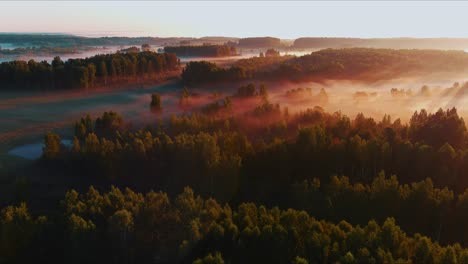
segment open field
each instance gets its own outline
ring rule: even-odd
[[[24,139],[31,140],[39,140],[47,130],[63,129],[64,136],[72,136],[71,128],[75,121],[88,113],[93,116],[100,114],[105,111],[117,111],[121,113],[130,120],[140,120],[140,118],[149,118],[149,108],[150,94],[155,92],[172,94],[176,92],[183,87],[176,82],[168,82],[168,83],[146,88],[132,88],[124,90],[110,91],[112,90],[86,93],[80,92],[60,92],[57,94],[45,95],[41,94],[29,96],[24,94],[13,99],[14,95],[8,94],[1,98],[0,109],[0,119],[3,124],[0,129],[0,143],[2,151],[14,145],[23,143]],[[172,111],[168,109],[168,114]]]

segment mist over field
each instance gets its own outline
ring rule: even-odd
[[[0,104],[0,120],[3,125],[0,131],[0,143],[13,147],[7,142],[15,142],[21,146],[22,138],[31,138],[23,142],[32,143],[41,139],[43,134],[51,129],[63,129],[64,137],[72,138],[71,125],[85,114],[90,114],[95,117],[99,116],[103,111],[115,111],[123,115],[127,121],[137,126],[148,123],[155,124],[161,119],[166,119],[175,114],[188,113],[178,107],[180,94],[184,85],[168,83],[144,88],[140,87],[119,91],[104,90],[99,92],[62,92],[45,94],[37,93],[31,95],[19,94],[3,94]],[[361,113],[379,120],[389,114],[393,120],[400,118],[402,122],[407,123],[415,111],[425,109],[429,112],[436,112],[439,108],[444,109],[456,108],[461,116],[467,121],[468,115],[467,101],[468,91],[463,79],[454,79],[450,81],[443,79],[424,82],[418,79],[406,80],[391,80],[374,84],[366,84],[353,81],[327,81],[323,83],[309,82],[302,83],[257,81],[253,83],[266,85],[269,93],[269,100],[273,103],[279,103],[283,110],[286,106],[292,114],[319,106],[328,112],[340,112],[352,118]],[[220,85],[213,85],[202,89],[193,88],[193,92],[198,95],[191,99],[191,105],[189,113],[217,100],[213,98],[212,93],[219,92],[219,97],[235,95],[237,87],[233,86],[227,89]],[[148,110],[150,95],[155,92],[161,94],[163,99],[164,111],[161,115],[155,115]],[[259,104],[258,100],[247,102],[234,102],[234,111],[239,114],[251,110]],[[286,95],[290,89],[310,88],[310,92],[292,96]],[[320,89],[326,92],[327,99],[319,99]],[[241,86],[242,82],[236,85]]]

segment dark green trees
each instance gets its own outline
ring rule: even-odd
[[[210,62],[204,61],[196,62],[198,61],[191,61],[184,68],[182,73],[182,77],[185,83],[190,84],[201,82],[208,78],[209,79],[213,79],[221,69],[215,64]]]
[[[151,99],[150,106],[151,111],[156,112],[161,112],[162,110],[162,106],[161,95],[155,93],[151,95]]]
[[[189,188],[184,188],[183,192],[171,199],[167,193],[150,191],[145,193],[136,192],[128,188],[122,189],[112,187],[107,191],[101,192],[91,186],[86,192],[80,193],[72,189],[66,193],[60,208],[48,222],[46,217],[34,218],[24,204],[18,207],[9,206],[1,210],[0,223],[2,260],[9,263],[35,259],[39,262],[62,263],[67,260],[73,262],[102,263],[106,258],[113,262],[150,263],[156,260],[167,263],[208,263],[212,264],[233,263],[292,263],[296,264],[317,263],[466,263],[468,250],[457,244],[443,246],[420,234],[408,235],[390,218],[379,221],[370,220],[361,225],[353,225],[346,221],[333,221],[318,220],[306,212],[292,209],[281,209],[254,203],[241,203],[235,207],[220,204],[216,199],[199,197]],[[56,250],[55,245],[60,245],[61,255]],[[41,249],[51,253],[47,255],[41,254]]]
[[[24,263],[33,261],[33,256],[41,252],[41,249],[44,249],[44,245],[41,245],[38,237],[45,235],[44,230],[46,225],[47,219],[46,217],[42,216],[36,218],[32,217],[26,204],[27,203],[22,203],[17,206],[8,206],[3,208],[0,212],[0,233],[2,234],[0,237],[0,261],[3,263]]]
[[[85,116],[87,117],[81,118],[81,120],[80,121],[75,123],[75,129],[74,127],[75,136],[79,139],[84,139],[86,135],[94,131],[94,125],[90,115],[89,114]]]
[[[200,45],[196,46],[167,46],[163,48],[166,53],[174,53],[178,56],[182,56],[193,57],[197,56],[200,57],[218,57],[233,56],[237,55],[237,51],[235,47],[226,45]]]
[[[209,62],[205,61],[192,61],[187,64],[183,70],[182,74],[182,78],[185,83],[190,85],[203,83],[210,82],[221,82],[242,80],[246,78],[245,70],[239,67],[232,67],[227,69],[220,67],[214,63]]]
[[[459,117],[456,109],[454,108],[445,111],[440,109],[435,113],[428,114],[424,109],[419,112],[415,112],[410,121],[409,134],[412,140],[422,142],[433,146],[437,148],[441,147],[443,144],[447,143],[454,147],[458,148],[465,144],[466,134],[466,127],[463,119]]]
[[[52,89],[90,88],[100,85],[106,85],[124,81],[135,81],[137,76],[147,78],[154,77],[165,72],[174,70],[179,67],[179,61],[174,54],[159,54],[154,52],[147,51],[135,53],[119,53],[102,55],[98,55],[84,59],[70,59],[64,62],[57,56],[50,65],[47,61],[38,62],[31,60],[29,62],[19,61],[4,62],[0,64],[0,84],[3,89]]]
[[[410,50],[377,49],[359,48],[349,48],[347,49],[326,49],[314,52],[310,54],[298,57],[292,56],[280,56],[274,51],[267,52],[266,56],[254,57],[238,61],[230,67],[226,68],[213,64],[209,66],[199,64],[187,65],[183,79],[186,83],[193,84],[216,82],[227,82],[235,80],[256,79],[300,81],[305,81],[317,79],[352,79],[365,74],[365,78],[361,77],[359,81],[373,81],[384,78],[392,78],[411,75],[413,71],[420,73],[451,72],[457,72],[468,68],[468,54],[462,51]],[[425,88],[421,95],[427,94]]]
[[[141,224],[140,211],[131,206],[120,206],[98,221],[81,213],[75,213],[84,220],[73,218],[75,225],[91,229],[83,238],[94,233],[89,220],[99,229],[105,221],[105,236],[112,237],[112,246],[122,259],[131,259],[139,236],[164,242],[164,248],[157,248],[158,256],[168,259],[166,248],[179,249],[173,255],[182,254],[185,262],[191,262],[218,251],[226,262],[243,263],[254,260],[260,262],[257,250],[276,249],[265,261],[287,263],[306,260],[310,263],[339,262],[353,263],[422,260],[462,260],[461,246],[454,245],[453,251],[430,241],[435,240],[442,244],[467,241],[466,186],[466,143],[454,146],[445,142],[440,148],[437,141],[424,143],[411,137],[411,125],[406,125],[385,115],[381,121],[358,114],[353,120],[339,113],[328,114],[321,107],[286,115],[275,105],[267,102],[236,117],[226,111],[234,100],[245,100],[238,97],[216,98],[216,104],[208,105],[202,112],[171,117],[168,123],[155,129],[148,127],[137,131],[126,129],[122,119],[117,113],[107,112],[93,124],[89,116],[77,123],[77,136],[71,149],[62,149],[57,152],[57,137],[47,135],[44,156],[52,157],[44,168],[53,174],[56,167],[60,175],[75,176],[84,184],[99,184],[103,189],[111,183],[146,191],[147,186],[174,193],[188,185],[201,194],[234,204],[247,201],[302,210],[314,216],[337,224],[322,226],[321,234],[308,233],[299,226],[296,231],[291,230],[290,218],[306,216],[282,216],[278,211],[267,212],[252,205],[245,205],[233,214],[231,222],[206,222],[218,209],[193,218],[195,209],[184,209],[191,204],[198,209],[204,204],[188,192],[177,201],[177,206],[185,206],[180,216],[171,212],[166,198],[159,197],[169,220],[178,223],[177,217],[189,220],[183,224],[186,234],[173,240],[160,233],[139,229]],[[428,117],[413,125],[427,138],[434,138],[432,134],[462,123],[454,111],[439,113],[440,127],[426,125]],[[249,100],[263,101],[260,96],[267,98],[267,90],[252,85],[240,94],[254,95]],[[408,240],[402,229],[412,234],[420,233],[431,239],[415,236]],[[217,246],[233,247],[243,257],[236,258],[232,252]],[[120,205],[126,203],[114,189],[112,196]],[[301,240],[286,254],[280,249]],[[366,238],[376,236],[379,242],[368,244]],[[150,222],[159,223],[159,218],[150,214]],[[378,171],[384,171],[393,176],[387,177]],[[195,247],[201,242],[205,250]]]

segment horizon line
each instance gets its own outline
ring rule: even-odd
[[[123,34],[121,35],[97,34],[97,33],[93,35],[91,32],[61,32],[31,31],[0,31],[0,35],[5,35],[9,34],[18,35],[58,35],[79,37],[90,38],[108,38],[112,37],[135,38],[159,38],[163,39],[172,38],[188,38],[192,39],[213,38],[235,38],[239,39],[246,38],[260,38],[269,37],[276,38],[282,40],[293,40],[303,38],[327,38],[331,39],[335,38],[344,39],[468,39],[468,37],[450,36],[441,36],[437,37],[431,36],[424,37],[418,36],[401,36],[371,37],[349,36],[315,36],[307,35],[301,36],[294,38],[284,38],[276,36],[267,35],[245,36],[214,35],[206,35],[198,37],[181,35],[179,36],[176,35],[172,36],[143,35],[136,35],[132,36]],[[128,31],[105,31],[108,32],[130,32]]]

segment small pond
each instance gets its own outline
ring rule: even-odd
[[[29,144],[18,146],[10,150],[8,153],[10,155],[21,157],[25,159],[32,160],[33,160],[37,159],[41,157],[44,146],[44,143],[40,142],[42,143],[37,143]],[[68,139],[65,139],[60,142],[66,147],[70,147],[72,145],[72,141]]]

